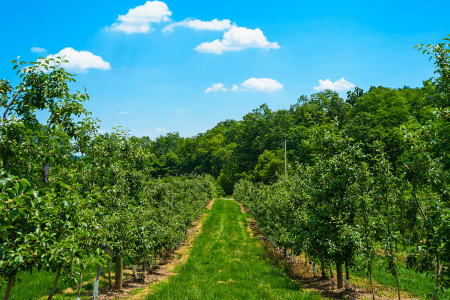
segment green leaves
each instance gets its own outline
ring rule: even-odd
[[[430,60],[434,58],[434,63],[436,68],[434,73],[439,76],[436,78],[431,78],[431,84],[435,87],[435,91],[431,94],[429,96],[435,99],[438,108],[442,109],[446,107],[450,106],[450,41],[448,37],[445,37],[442,42],[435,45],[430,44],[426,46],[420,44],[414,47],[419,51],[422,50],[422,54],[430,55]]]

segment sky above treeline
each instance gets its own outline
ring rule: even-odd
[[[24,61],[35,61],[40,57],[64,56],[70,62],[63,67],[76,75],[77,82],[71,86],[73,92],[86,88],[92,99],[84,105],[92,112],[92,116],[101,120],[102,131],[109,132],[116,124],[126,128],[135,136],[148,136],[153,139],[168,132],[179,132],[181,136],[193,136],[214,127],[218,122],[228,119],[240,120],[245,114],[265,103],[272,109],[288,108],[302,95],[310,95],[324,89],[336,90],[343,97],[356,86],[368,90],[370,86],[401,87],[421,87],[422,81],[433,76],[434,64],[413,47],[418,44],[439,43],[450,31],[450,1],[438,0],[431,3],[420,1],[240,1],[231,0],[220,2],[194,0],[190,1],[80,1],[5,1],[0,12],[1,37],[0,58],[0,77],[18,83],[11,61],[19,56]]]

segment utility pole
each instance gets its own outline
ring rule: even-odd
[[[284,152],[285,156],[284,154],[285,158],[284,156],[285,160],[285,181],[287,177],[287,168],[286,153],[286,138],[285,140],[285,154]]]

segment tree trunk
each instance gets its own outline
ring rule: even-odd
[[[437,300],[438,291],[439,289],[440,269],[440,263],[439,256],[437,257],[437,261],[436,278],[436,289],[433,295],[433,300]]]
[[[145,281],[146,274],[145,269],[145,263],[143,263],[142,268],[143,272],[142,277],[144,280]]]
[[[369,275],[371,288],[372,292],[373,300],[375,300],[373,285],[372,278],[371,266],[369,264],[368,272],[369,270]]]
[[[345,263],[346,279],[349,280],[350,280],[350,276],[349,269],[347,261]]]
[[[333,269],[332,271],[331,261],[328,261],[329,265],[330,273],[330,278],[334,278]]]
[[[4,298],[4,300],[8,300],[8,298],[9,298],[12,287],[14,281],[14,277],[15,276],[11,275],[8,280],[8,282]]]
[[[57,274],[55,280],[52,290],[48,298],[48,300],[51,300],[56,289],[57,284],[59,279],[62,268],[62,263],[58,268]]]
[[[97,275],[96,280],[99,280],[101,273],[100,275],[102,268],[103,267],[98,266],[97,273],[96,272]]]
[[[132,275],[134,279],[135,280],[139,279],[138,278],[137,271],[137,265],[132,265]]]
[[[398,299],[401,300],[400,293],[400,288],[397,274],[395,264],[395,262],[393,262],[394,274],[397,284],[397,287]]]
[[[111,265],[111,259],[109,259],[108,264],[108,271],[109,283],[109,287],[112,291],[112,285],[113,287],[112,282],[111,273],[110,269]]]
[[[395,243],[395,252],[398,253],[398,247],[397,238],[394,239]]]
[[[338,263],[336,264],[337,274],[337,287],[338,289],[343,288],[344,285],[343,280],[343,276],[342,263]]]
[[[323,279],[327,278],[326,271],[325,263],[323,259],[321,261],[321,273],[322,279]]]
[[[397,284],[398,299],[401,300],[400,297],[400,290],[398,278],[397,274],[396,269],[395,261],[391,258],[391,261],[393,268],[393,274],[396,280]],[[388,212],[388,217],[387,221],[388,221],[387,225],[388,233],[391,234],[390,225],[390,216]],[[390,242],[389,244],[389,251],[390,257],[392,257],[393,249],[392,250],[392,245]],[[396,243],[395,243],[396,249],[397,247],[397,243]],[[397,241],[395,239],[395,242]],[[397,253],[397,249],[396,250]]]
[[[317,276],[317,271],[316,264],[314,261],[312,264],[313,275],[314,277]]]
[[[80,297],[82,285],[82,271],[80,271],[79,280],[78,286],[77,297],[78,298]]]
[[[416,185],[414,180],[413,187],[413,197],[415,201],[415,202],[419,209],[425,221],[427,220],[427,217],[426,217],[422,208],[420,204],[417,199],[416,192]]]
[[[287,250],[288,249],[284,248],[284,258],[288,257],[287,256]]]
[[[117,291],[121,291],[122,289],[122,274],[123,270],[122,261],[122,257],[118,256],[116,257],[115,272],[115,288]]]

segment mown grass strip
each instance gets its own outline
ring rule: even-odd
[[[247,229],[247,221],[238,204],[234,201],[218,199],[213,206],[206,221],[203,225],[202,232],[198,237],[191,251],[188,261],[184,265],[174,270],[179,274],[172,277],[166,282],[162,282],[153,288],[147,299],[322,299],[317,293],[302,290],[300,285],[286,277],[281,269],[276,267],[267,257],[262,246],[257,239],[251,238]]]

